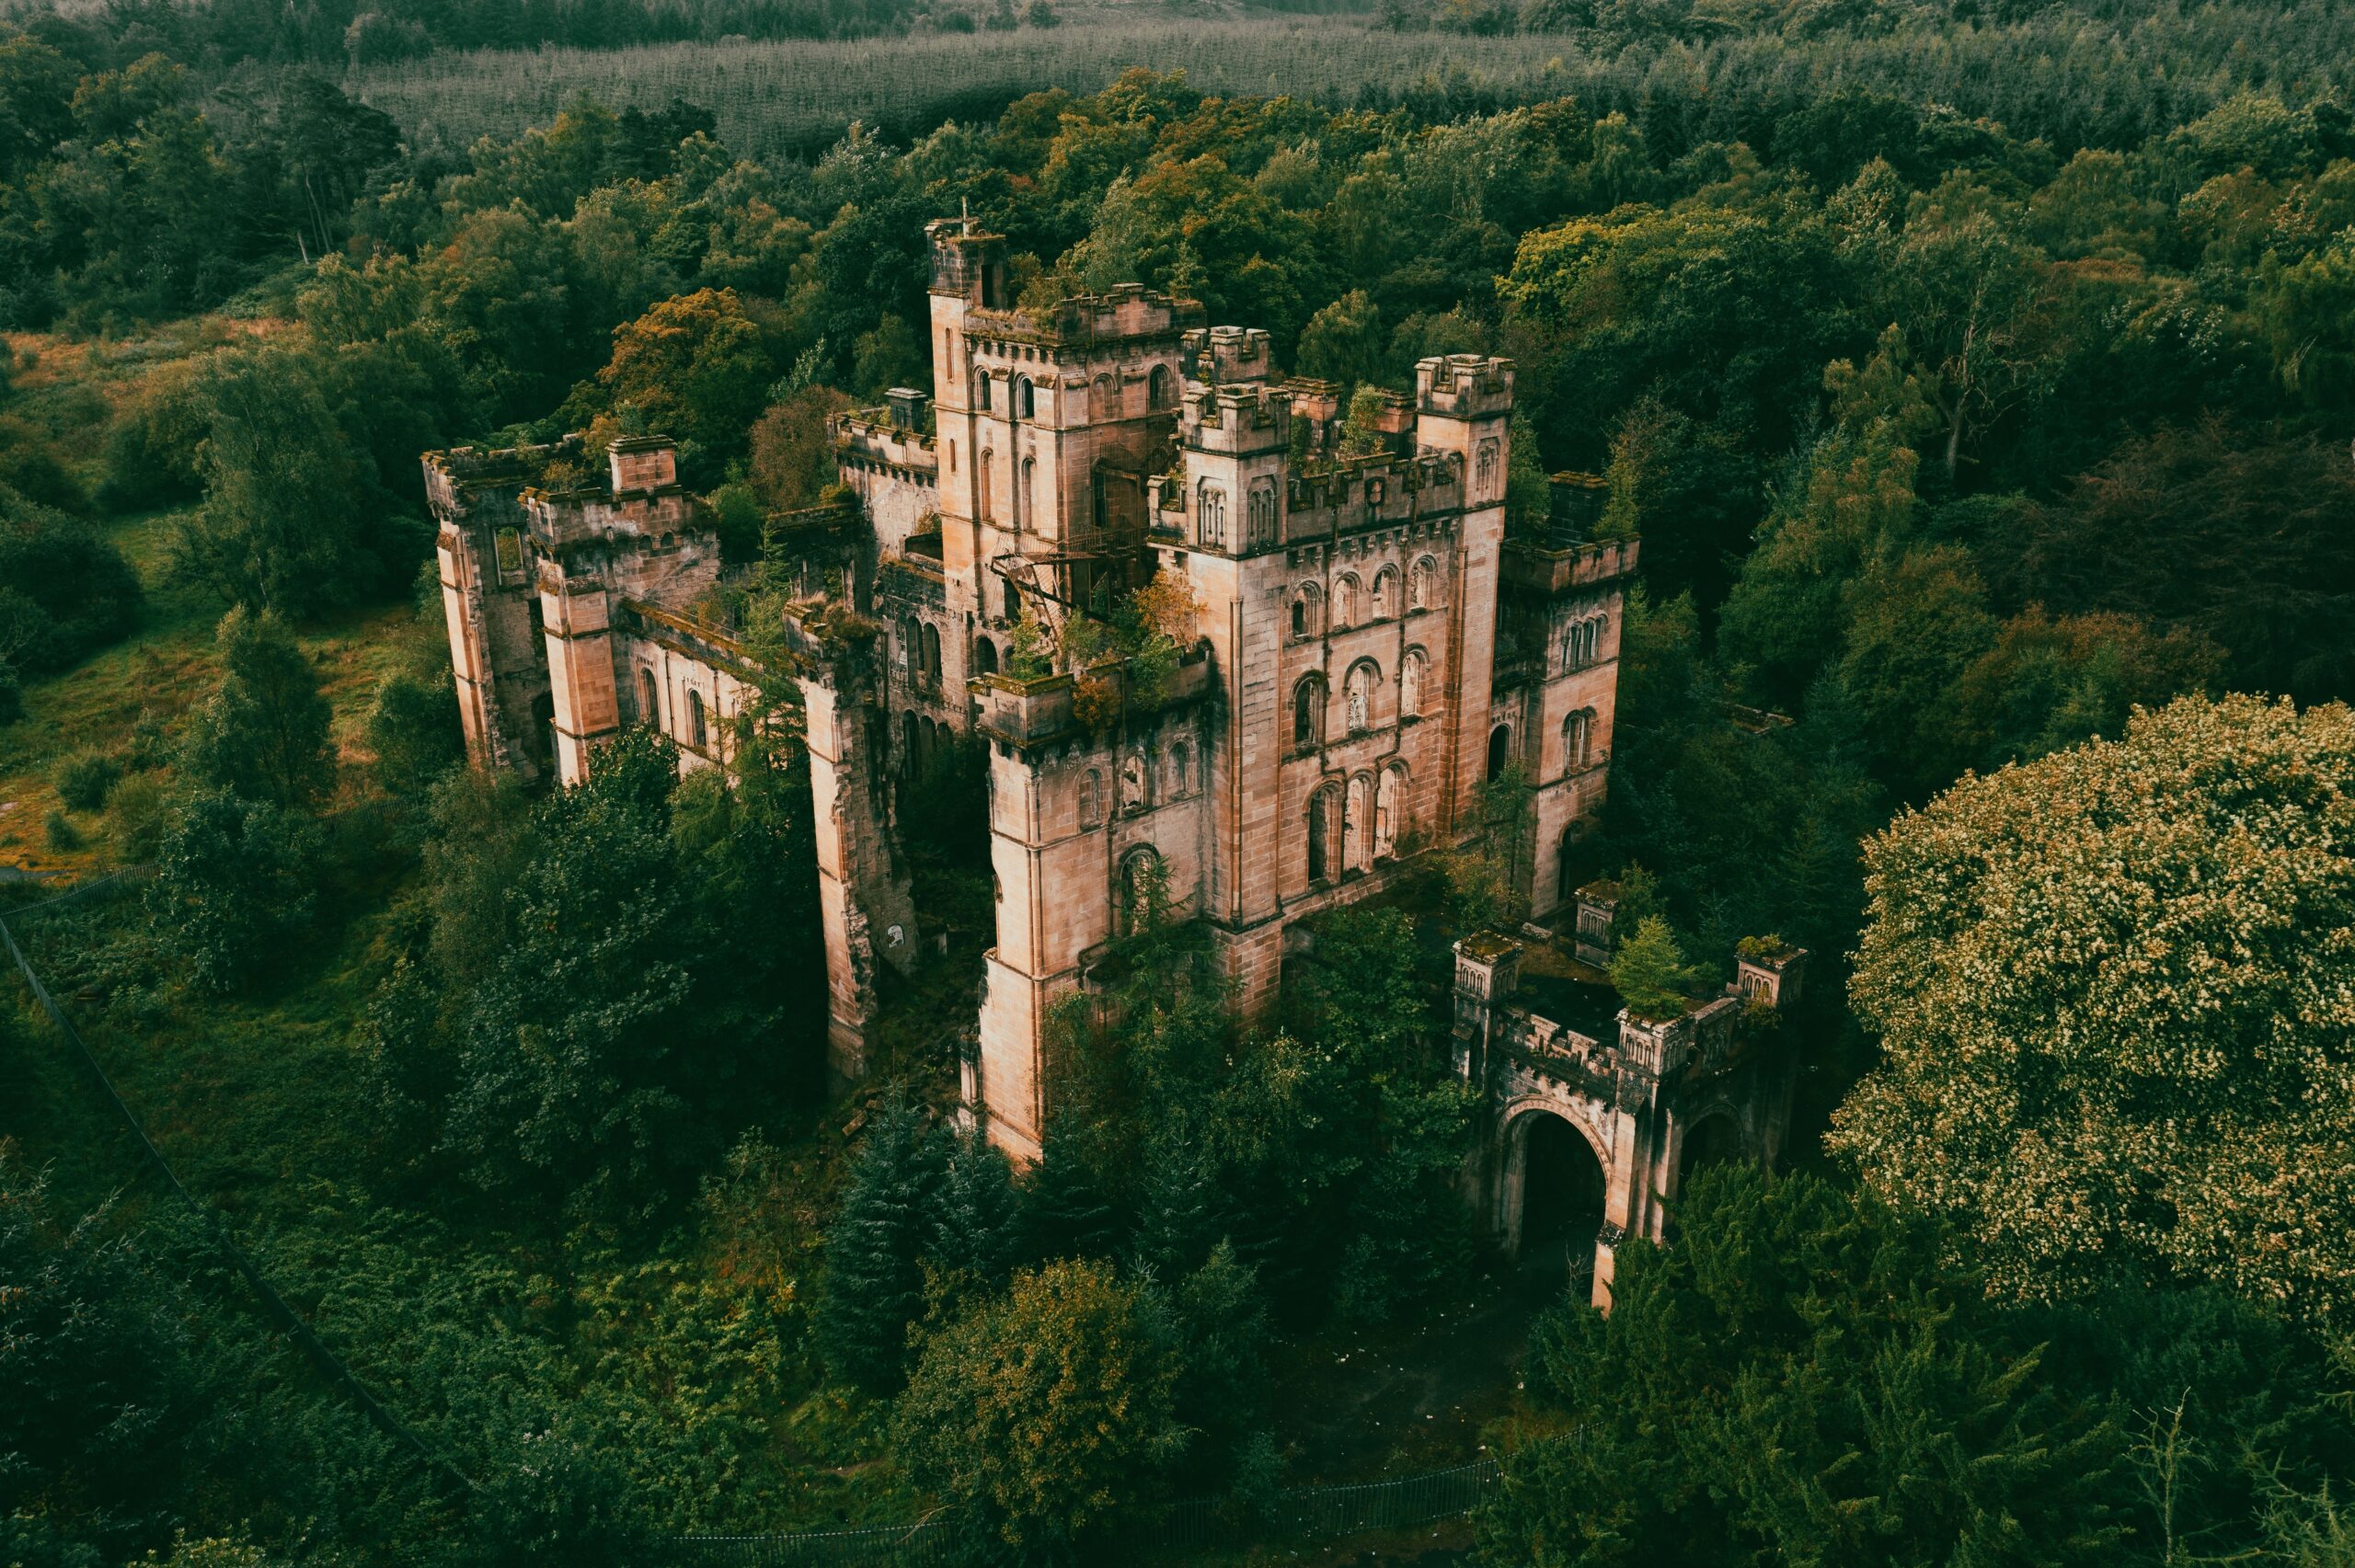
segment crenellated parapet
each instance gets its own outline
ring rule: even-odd
[[[1797,1053],[1777,1024],[1796,998],[1807,953],[1774,939],[1752,939],[1740,945],[1737,979],[1717,995],[1696,998],[1653,1015],[1621,1003],[1603,969],[1554,947],[1484,931],[1456,944],[1454,1026],[1456,1070],[1483,1093],[1494,1118],[1476,1173],[1481,1200],[1503,1244],[1517,1249],[1529,1202],[1531,1117],[1550,1117],[1573,1128],[1593,1156],[1593,1251],[1577,1268],[1591,1270],[1593,1303],[1608,1308],[1614,1250],[1627,1237],[1661,1241],[1683,1178],[1697,1159],[1729,1157],[1773,1162],[1787,1130]]]

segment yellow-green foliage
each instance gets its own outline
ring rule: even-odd
[[[2184,699],[2134,719],[2122,740],[2093,742],[1956,786],[1868,844],[1868,910],[1850,995],[1886,1058],[1839,1111],[1831,1143],[1890,1199],[1940,1212],[1970,1236],[1994,1289],[2023,1298],[2067,1297],[2114,1276],[2169,1275],[2216,1282],[2255,1300],[2343,1324],[2355,1302],[2355,715],[2338,704],[2305,710],[2242,696]]]

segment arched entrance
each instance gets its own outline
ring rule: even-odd
[[[1679,1191],[1694,1172],[1708,1165],[1727,1163],[1746,1158],[1746,1151],[1740,1129],[1731,1113],[1720,1110],[1710,1113],[1686,1129],[1683,1139],[1678,1164]]]
[[[1504,773],[1511,760],[1511,727],[1501,724],[1494,727],[1489,738],[1487,763],[1487,777],[1491,781],[1497,780]]]
[[[1567,1290],[1582,1300],[1591,1286],[1596,1236],[1604,1218],[1606,1181],[1602,1163],[1585,1135],[1567,1118],[1549,1111],[1535,1110],[1522,1116],[1511,1129],[1512,1161],[1518,1173],[1513,1242],[1521,1287],[1550,1302]]]

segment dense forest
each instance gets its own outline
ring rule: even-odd
[[[1499,1455],[1504,1475],[1461,1549],[1489,1563],[2349,1562],[2355,1436],[2355,147],[2340,7],[1392,6],[1387,29],[1555,34],[1568,63],[1521,79],[1396,82],[1338,100],[1207,94],[1178,70],[903,109],[801,155],[734,144],[717,101],[580,97],[524,130],[433,147],[367,97],[369,63],[444,48],[904,32],[909,6],[610,5],[29,7],[0,47],[0,856],[37,870],[146,869],[9,925],[194,1199],[178,1202],[14,978],[0,1013],[0,1562],[647,1562],[685,1536],[955,1516],[977,1562],[1106,1561],[1140,1509]],[[1266,1030],[1238,1031],[1210,984],[1201,933],[1155,909],[1122,946],[1109,1004],[1057,1020],[1072,1093],[1023,1174],[944,1115],[991,911],[975,758],[945,758],[907,810],[922,901],[950,957],[893,1002],[868,1092],[830,1104],[820,1080],[812,825],[787,692],[763,693],[725,778],[634,733],[577,789],[537,795],[463,768],[417,453],[451,443],[663,432],[736,555],[758,563],[764,518],[827,493],[824,416],[926,378],[924,222],[962,209],[1010,238],[1026,302],[1138,280],[1269,332],[1284,368],[1350,387],[1400,386],[1420,355],[1476,349],[1516,361],[1515,511],[1564,468],[1607,478],[1606,527],[1644,540],[1623,644],[1611,796],[1588,868],[1626,889],[1622,992],[1703,993],[1739,939],[1773,932],[1816,953],[1793,1170],[1711,1172],[1680,1200],[1674,1245],[1623,1248],[1612,1314],[1555,1299],[1531,1325],[1524,1373],[1458,1427],[1335,1445],[1315,1407],[1340,1364],[1504,1290],[1457,1190],[1472,1106],[1441,1054],[1451,939],[1498,917],[1522,827],[1504,798],[1482,850],[1437,857],[1410,898],[1333,921]],[[224,1237],[382,1405],[379,1419],[258,1304]]]

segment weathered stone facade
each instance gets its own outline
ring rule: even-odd
[[[1560,478],[1551,521],[1508,532],[1505,508],[1514,369],[1490,357],[1428,358],[1381,419],[1381,438],[1346,454],[1334,388],[1272,378],[1265,333],[1203,324],[1200,305],[1128,286],[1033,312],[1011,305],[1001,240],[953,219],[930,224],[932,395],[895,389],[885,407],[833,421],[841,478],[863,504],[789,521],[801,574],[793,639],[817,785],[835,1067],[855,1075],[878,962],[913,963],[918,925],[892,840],[891,786],[948,735],[985,740],[997,924],[966,1087],[992,1138],[1019,1161],[1036,1158],[1051,1095],[1040,1056],[1048,1013],[1114,937],[1144,876],[1211,932],[1246,1013],[1273,998],[1290,927],[1381,888],[1414,855],[1475,833],[1481,784],[1514,766],[1530,787],[1535,831],[1520,880],[1538,917],[1566,902],[1571,844],[1600,807],[1608,773],[1624,583],[1637,564],[1636,542],[1592,543],[1593,481]],[[478,763],[576,780],[589,750],[626,722],[658,725],[681,743],[684,767],[719,761],[749,676],[740,645],[701,609],[722,580],[717,544],[674,481],[667,442],[615,442],[603,484],[581,484],[580,444],[521,452],[448,452],[426,458],[468,746]],[[1158,573],[1189,586],[1195,608],[1174,676],[1140,691],[1120,661],[1040,671],[1033,645],[1074,617],[1100,616]]]
[[[1775,1163],[1788,1127],[1798,1056],[1783,1020],[1798,997],[1809,955],[1804,949],[1746,944],[1726,992],[1666,1021],[1642,1019],[1619,1005],[1598,970],[1547,945],[1534,949],[1497,933],[1481,933],[1456,944],[1454,1044],[1457,1072],[1481,1090],[1490,1124],[1472,1169],[1473,1198],[1493,1234],[1509,1251],[1519,1252],[1528,1235],[1536,1139],[1567,1127],[1588,1156],[1589,1207],[1570,1240],[1572,1275],[1591,1271],[1591,1300],[1609,1308],[1615,1247],[1629,1237],[1663,1240],[1682,1182],[1695,1163],[1715,1158]],[[1594,887],[1577,894],[1580,940],[1608,944],[1613,889]],[[1576,1169],[1545,1178],[1575,1188]]]

